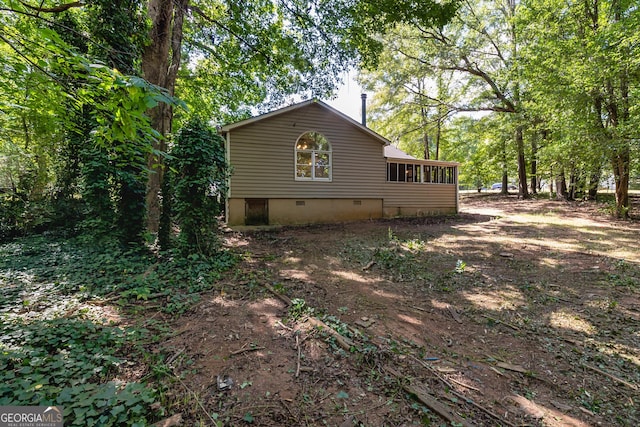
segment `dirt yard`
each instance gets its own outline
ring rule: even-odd
[[[459,217],[386,220],[332,225],[227,232],[228,247],[242,255],[242,262],[199,305],[175,322],[175,335],[162,346],[174,371],[183,375],[168,395],[169,413],[182,413],[187,425],[328,426],[640,426],[640,223],[636,221],[613,221],[594,204],[482,196],[463,199]]]

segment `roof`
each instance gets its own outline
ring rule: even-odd
[[[226,125],[220,129],[224,132],[229,132],[233,130],[262,120],[300,109],[312,105],[317,105],[333,114],[342,120],[357,128],[361,131],[371,136],[382,144],[386,146],[390,145],[390,141],[348,116],[325,103],[316,99],[312,99],[305,101],[282,108],[257,116],[237,122]]]
[[[388,145],[384,147],[384,156],[388,158],[403,159],[407,159],[416,160],[416,158],[415,157],[408,154],[403,151],[392,145]]]

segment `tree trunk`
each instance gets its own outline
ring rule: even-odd
[[[501,194],[505,195],[508,194],[508,177],[507,162],[506,143],[503,142],[502,147],[502,181]]]
[[[142,69],[144,77],[149,82],[165,89],[173,97],[177,74],[180,64],[183,32],[183,18],[189,0],[148,0],[148,14],[152,23],[150,37],[151,42],[145,49],[142,59]],[[173,114],[172,106],[161,103],[147,112],[150,118],[152,127],[163,137],[154,142],[154,152],[148,156],[148,168],[150,172],[148,177],[146,193],[147,225],[150,232],[157,232],[161,209],[161,185],[163,178],[164,161],[162,156],[156,153],[166,153],[167,146],[165,138],[171,133]]]
[[[569,175],[569,183],[567,191],[567,194],[565,198],[567,200],[575,200],[576,198],[578,184],[577,183],[577,176],[575,166],[572,166]]]
[[[430,159],[429,137],[429,135],[428,134],[425,130],[423,137],[424,149],[424,159]]]
[[[442,121],[440,117],[438,117],[437,122],[437,126],[435,142],[435,160],[439,160],[439,151],[441,139],[442,127]]]
[[[559,172],[556,178],[556,200],[567,199],[567,188],[564,167],[561,167]]]
[[[532,151],[531,164],[531,190],[532,194],[536,194],[538,189],[537,165],[537,141],[535,135],[532,139],[531,147]]]
[[[623,148],[616,150],[612,159],[612,163],[615,181],[616,207],[616,216],[619,218],[629,218],[629,196],[628,191],[629,185],[630,163],[630,150],[627,144]]]
[[[524,199],[528,199],[529,197],[527,182],[526,162],[524,150],[523,133],[523,128],[521,124],[516,127],[516,133],[515,137],[516,141],[518,156],[518,166],[519,188],[519,196]]]
[[[596,170],[592,171],[589,179],[588,190],[588,194],[587,196],[588,200],[597,200],[597,195],[601,174],[599,168]]]

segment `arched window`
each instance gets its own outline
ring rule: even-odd
[[[295,151],[295,176],[296,180],[304,180],[331,181],[332,175],[332,150],[331,145],[324,135],[314,131],[310,131],[301,135],[296,142]]]

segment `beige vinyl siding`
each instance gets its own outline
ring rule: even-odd
[[[419,215],[427,215],[439,213],[455,213],[457,209],[457,193],[455,184],[406,183],[404,182],[386,182],[384,186],[384,203],[383,208],[386,216]]]
[[[386,180],[386,162],[383,156],[383,144],[351,124],[338,118],[334,114],[315,104],[245,125],[229,132],[229,160],[233,170],[230,183],[230,198],[380,198],[380,191]],[[312,181],[296,181],[294,166],[295,144],[299,136],[308,131],[316,131],[322,133],[332,145],[332,182]]]

